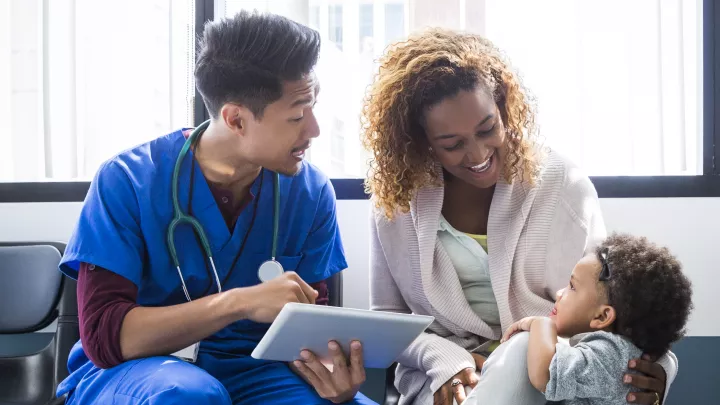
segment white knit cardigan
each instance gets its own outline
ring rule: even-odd
[[[557,153],[550,151],[544,159],[538,180],[533,187],[524,182],[498,182],[491,204],[488,227],[489,272],[501,319],[501,329],[492,329],[472,310],[465,297],[455,270],[437,235],[444,194],[443,186],[420,189],[412,201],[409,214],[398,213],[390,222],[380,210],[373,208],[371,216],[371,247],[370,268],[371,310],[433,315],[436,320],[399,358],[395,384],[402,396],[400,404],[431,404],[433,392],[462,369],[475,366],[470,352],[489,339],[499,339],[503,330],[523,317],[549,314],[554,304],[555,292],[566,286],[575,263],[607,236],[596,191],[589,178]],[[677,359],[670,353],[660,360],[667,373],[668,389],[677,372]]]

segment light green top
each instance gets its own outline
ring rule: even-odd
[[[453,228],[441,215],[438,231],[438,238],[447,252],[459,278],[465,296],[472,309],[481,319],[491,327],[500,327],[499,311],[492,287],[489,271],[487,248],[487,236],[463,233]]]

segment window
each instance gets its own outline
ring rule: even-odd
[[[337,173],[342,175],[345,171],[345,164],[346,160],[345,155],[345,138],[344,123],[337,117],[333,119],[333,124],[332,131],[330,135],[331,145],[331,159],[333,170]]]
[[[310,8],[310,13],[309,26],[314,29],[316,30],[320,30],[320,7],[318,6],[314,6]]]
[[[485,34],[506,52],[520,70],[526,84],[538,99],[538,122],[546,143],[565,154],[593,175],[693,175],[702,173],[702,0],[636,0],[628,2],[620,0],[541,2],[529,0],[487,0],[486,5]]]
[[[11,0],[0,2],[0,143],[0,181],[22,181],[90,179],[103,161],[123,150],[193,122],[194,88],[192,69],[194,62],[194,2],[189,0],[102,1],[37,1]]]
[[[377,61],[387,45],[425,27],[436,26],[473,31],[486,36],[503,49],[538,102],[538,122],[544,143],[567,155],[591,175],[702,175],[703,147],[702,0],[566,0],[546,3],[533,0],[447,0],[214,0],[216,16],[231,15],[245,8],[281,14],[319,30],[324,43],[317,68],[322,90],[316,110],[322,132],[307,157],[332,177],[365,177],[369,155],[361,146],[359,117],[363,96],[377,69]],[[80,1],[76,0],[40,1],[11,0],[0,2],[0,155],[0,181],[89,180],[103,161],[127,148],[194,122],[195,95],[193,78],[195,30],[195,0]],[[125,24],[111,24],[99,16],[109,16]]]
[[[361,54],[366,51],[372,51],[372,44],[374,29],[373,4],[361,4],[359,11],[359,26],[360,48],[360,52]]]
[[[406,36],[404,20],[405,4],[389,3],[391,4],[385,4],[385,42],[384,40],[386,46],[397,41],[401,40]]]
[[[376,60],[388,44],[407,37],[408,33],[430,26],[467,30],[487,36],[506,53],[537,101],[540,133],[545,144],[563,153],[592,175],[693,175],[702,173],[702,0],[614,0],[539,2],[535,0],[486,0],[482,2],[458,0],[286,0],[270,11],[286,15],[299,21],[310,20],[321,34],[324,42],[337,45],[323,47],[317,71],[323,87],[317,109],[322,135],[314,142],[311,160],[332,176],[365,177],[368,156],[360,145],[358,117],[364,92],[377,68]],[[339,143],[330,139],[337,118],[344,123],[344,169],[327,158]],[[227,0],[235,5],[233,9],[227,8],[227,16],[257,1]],[[296,12],[304,8],[308,11],[304,16]]]
[[[342,51],[343,47],[343,5],[333,5],[329,7],[328,18],[329,16],[328,31],[328,37],[332,43],[334,43],[337,48]]]

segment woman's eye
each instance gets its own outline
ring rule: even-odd
[[[489,129],[484,131],[480,131],[476,134],[481,137],[486,137],[493,134],[497,124],[493,124],[493,126]]]
[[[573,283],[571,282],[570,281],[569,286],[571,290],[575,290],[575,287]]]
[[[454,145],[450,147],[445,147],[444,149],[448,151],[453,151],[459,149],[464,144],[461,142],[459,142]]]
[[[301,120],[305,117],[303,116],[300,117],[291,119],[292,122],[298,122],[303,121]]]

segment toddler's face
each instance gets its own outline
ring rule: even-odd
[[[593,255],[588,255],[579,261],[573,270],[568,286],[557,292],[556,304],[550,316],[556,323],[558,335],[568,337],[608,327],[614,319],[614,310],[607,305],[607,297],[598,278],[601,268],[601,262]]]

